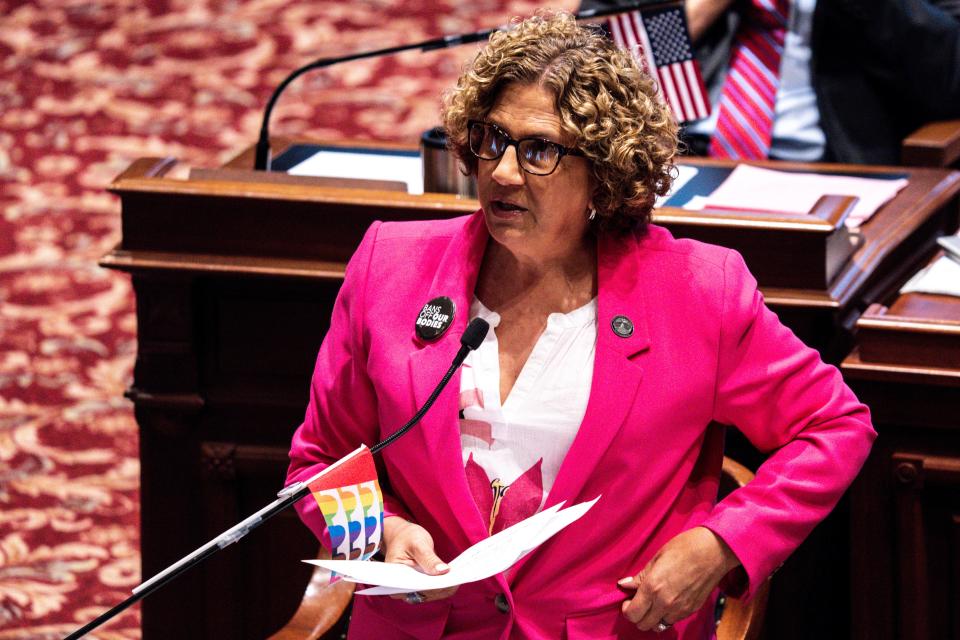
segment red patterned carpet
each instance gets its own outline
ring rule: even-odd
[[[119,240],[119,204],[103,187],[135,157],[172,155],[192,166],[216,166],[255,140],[261,111],[272,87],[291,69],[316,57],[384,46],[500,24],[513,15],[528,15],[544,3],[519,0],[440,1],[374,0],[364,2],[269,0],[40,0],[32,2],[0,0],[0,640],[58,638],[126,597],[139,580],[137,431],[130,404],[121,395],[131,380],[136,330],[133,295],[126,277],[97,268],[97,260]],[[282,100],[274,118],[274,133],[307,134],[327,139],[415,140],[437,120],[439,92],[452,83],[471,48],[427,54],[411,53],[391,59],[356,63],[303,78]],[[135,608],[91,638],[139,638],[139,614]],[[560,0],[555,5],[573,9],[577,0]]]

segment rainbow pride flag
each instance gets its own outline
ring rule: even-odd
[[[381,545],[384,506],[382,495],[372,454],[366,446],[361,447],[333,465],[328,472],[312,482],[308,486],[323,515],[330,535],[332,560],[367,560],[377,552]]]

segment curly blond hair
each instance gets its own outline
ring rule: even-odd
[[[478,160],[469,150],[467,138],[468,120],[485,120],[502,90],[511,83],[536,84],[553,92],[562,130],[576,139],[575,146],[589,159],[598,188],[592,201],[597,211],[594,229],[621,233],[646,226],[656,197],[668,191],[675,173],[673,160],[677,152],[677,126],[667,108],[657,96],[655,84],[628,52],[619,49],[599,28],[578,25],[571,13],[542,11],[533,17],[512,23],[511,28],[494,33],[452,89],[444,94],[442,117],[450,148],[458,156],[468,174],[476,174]]]

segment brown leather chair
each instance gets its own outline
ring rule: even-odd
[[[328,584],[328,573],[318,568],[315,572],[305,592],[299,608],[287,625],[272,636],[269,640],[328,640],[345,638],[348,611],[354,588],[352,583],[341,581],[332,585]],[[724,599],[722,612],[717,629],[718,640],[754,640],[759,637],[767,601],[770,580],[760,587],[749,604],[730,597]],[[750,470],[729,458],[723,460],[720,490],[721,497],[748,483],[755,476]]]

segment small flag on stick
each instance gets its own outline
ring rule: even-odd
[[[381,542],[384,510],[383,499],[372,454],[366,446],[361,447],[338,462],[325,473],[307,485],[318,504],[326,522],[331,542],[332,560],[367,560],[378,551]]]
[[[682,123],[707,117],[710,113],[709,97],[693,52],[685,14],[682,5],[674,5],[613,15],[609,17],[608,28],[615,43],[630,52],[647,72],[657,81],[664,99],[671,109],[677,121]]]

